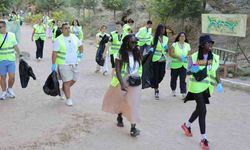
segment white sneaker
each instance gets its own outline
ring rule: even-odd
[[[73,101],[71,99],[67,99],[65,103],[67,106],[73,106]]]
[[[5,91],[4,91],[1,96],[0,99],[1,100],[5,100],[7,96],[7,92]]]
[[[7,92],[7,97],[10,98],[15,98],[15,95],[13,89],[8,89]]]
[[[182,94],[182,95],[183,100],[186,96],[186,94]]]
[[[61,100],[65,100],[66,99],[65,96],[63,89],[60,88],[60,96]]]
[[[172,96],[175,97],[176,97],[176,92],[174,91],[172,91]]]

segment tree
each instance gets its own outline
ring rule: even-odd
[[[1,0],[0,5],[0,9],[1,13],[5,13],[11,10],[14,2],[14,0]]]
[[[54,10],[60,8],[63,4],[64,6],[65,0],[36,0],[35,4],[36,4],[38,10],[42,11],[46,11],[48,12],[52,10]]]
[[[84,0],[83,5],[84,3],[84,7],[87,9],[89,9],[93,10],[94,14],[97,13],[95,11],[96,5],[97,7],[98,1],[96,0]]]
[[[116,21],[116,11],[121,11],[125,10],[128,6],[129,2],[129,0],[103,0],[102,3],[103,6],[107,9],[114,11],[114,18]]]

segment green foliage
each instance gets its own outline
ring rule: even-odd
[[[36,0],[35,2],[35,6],[36,5],[38,10],[41,11],[46,11],[48,12],[53,10],[58,9],[65,4],[65,0]]]
[[[42,14],[36,14],[34,15],[30,15],[32,16],[27,15],[24,19],[25,22],[28,23],[34,24],[38,22],[40,18],[41,20],[43,16]]]
[[[147,9],[151,14],[165,22],[168,18],[175,19],[179,19],[183,20],[193,18],[199,18],[204,10],[203,4],[204,0],[162,0],[158,0],[150,1],[152,0],[147,0],[148,6],[147,4]]]
[[[16,0],[1,0],[0,5],[0,12],[2,13],[9,12],[12,8],[12,6],[15,1]]]

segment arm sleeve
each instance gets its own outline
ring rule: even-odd
[[[54,50],[52,50],[56,52],[59,51],[60,47],[59,40],[57,38],[53,44]]]

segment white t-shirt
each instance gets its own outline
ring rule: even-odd
[[[64,36],[64,40],[66,47],[66,56],[65,63],[66,65],[73,64],[77,64],[77,50],[78,52],[77,48],[76,50],[74,45],[73,38],[71,36],[71,35],[67,37]],[[60,47],[60,44],[58,39],[56,39],[56,41],[54,43],[54,51],[57,51],[55,52],[59,51]],[[82,42],[77,38],[78,39],[77,42],[78,47],[80,47],[82,44]]]
[[[132,53],[129,52],[128,54],[129,58],[129,65],[128,66],[129,70],[129,74],[132,75],[136,75],[137,72],[139,68],[139,63],[136,61],[134,61],[134,57]]]

